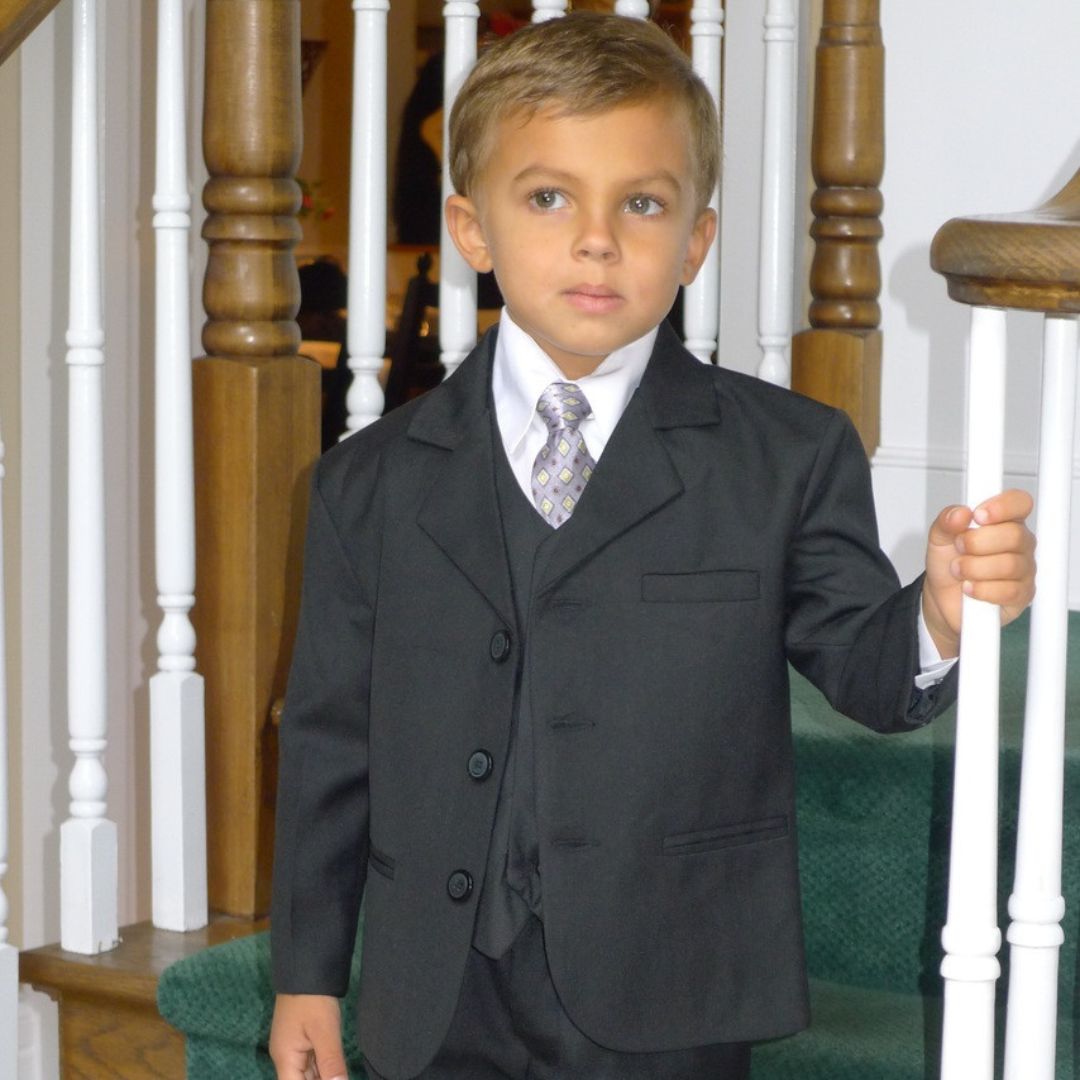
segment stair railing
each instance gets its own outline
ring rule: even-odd
[[[710,363],[719,346],[720,273],[720,246],[717,241],[711,247],[695,281],[684,290],[684,327],[687,349],[704,363]],[[719,115],[721,111],[721,94],[723,65],[724,11],[721,0],[698,0],[691,8],[692,63],[695,71],[712,93]],[[719,181],[708,204],[720,218],[720,185]]]
[[[387,136],[387,44],[388,0],[353,0],[355,30],[354,41],[350,204],[347,347],[348,365],[354,375],[347,396],[348,418],[346,436],[381,417],[385,397],[378,379],[385,351],[387,199],[386,176]]]
[[[352,179],[350,202],[349,365],[354,374],[348,397],[348,434],[378,419],[384,402],[377,380],[385,331],[385,158],[386,152],[385,79],[386,0],[355,0],[354,98],[352,124]],[[789,382],[794,250],[796,0],[770,0],[764,17],[766,117],[763,156],[759,338],[763,352],[759,375],[784,386]],[[440,359],[448,377],[477,342],[477,278],[452,245],[444,223],[440,239],[439,300]],[[448,119],[456,94],[476,58],[479,5],[472,0],[450,0],[444,5],[445,41],[443,143],[448,146]],[[717,243],[685,297],[685,324],[688,348],[707,363],[719,347],[719,247]],[[692,62],[722,111],[721,93],[724,10],[721,0],[694,0],[691,12]],[[565,15],[567,0],[533,0],[533,23]],[[615,12],[630,17],[648,17],[647,0],[616,0]],[[453,192],[445,153],[442,180],[443,201]],[[719,209],[719,185],[710,204]]]
[[[70,310],[66,360],[69,378],[68,565],[68,700],[69,744],[76,760],[69,779],[70,816],[61,827],[61,945],[68,950],[89,955],[113,948],[118,940],[117,826],[106,817],[107,774],[105,764],[107,741],[106,688],[104,471],[103,440],[103,345],[99,214],[97,0],[76,0],[73,45],[72,157]]]
[[[809,328],[796,334],[792,343],[792,385],[797,391],[845,410],[855,424],[868,455],[879,445],[882,341],[880,304],[881,272],[878,244],[881,238],[883,201],[879,186],[883,177],[885,153],[884,60],[879,0],[824,0],[820,38],[816,52],[811,163],[816,188],[810,202],[814,217],[810,232],[815,244],[810,276]]]
[[[791,377],[790,356],[791,340],[794,252],[796,52],[797,0],[767,0],[764,22],[765,59],[764,122],[762,157],[762,190],[760,224],[758,312],[758,339],[762,354],[757,376],[776,385],[789,386]]]
[[[1044,313],[1042,406],[1038,474],[1038,589],[1032,608],[1015,879],[1009,903],[1010,974],[1004,1063],[1006,1080],[1053,1080],[1056,1053],[1057,973],[1064,907],[1061,884],[1068,553],[1080,298],[1080,172],[1063,191],[1033,213],[951,220],[936,234],[931,253],[932,267],[946,277],[951,298],[973,306],[969,360],[967,502],[974,504],[1002,487],[1006,310],[1028,310]],[[999,614],[996,607],[965,597],[947,922],[943,932],[945,1000],[941,1077],[945,1080],[991,1080],[994,1074],[994,1002],[1000,935],[996,920],[998,735]]]
[[[152,916],[155,927],[178,931],[196,929],[208,924],[203,677],[195,671],[195,633],[189,614],[195,602],[195,546],[189,264],[190,220],[184,96],[185,80],[182,0],[158,0],[156,164],[156,187],[153,202],[156,247],[155,340],[155,516],[157,585],[163,618],[158,632],[159,670],[150,678],[151,780]]]

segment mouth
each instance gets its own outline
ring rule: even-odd
[[[623,296],[608,286],[583,283],[575,285],[563,290],[563,295],[571,305],[581,311],[588,313],[607,313],[615,310],[623,304]]]

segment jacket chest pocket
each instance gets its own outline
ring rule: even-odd
[[[760,583],[758,570],[727,569],[682,573],[645,573],[641,580],[641,598],[643,602],[662,603],[690,603],[723,602],[757,600],[760,595]]]

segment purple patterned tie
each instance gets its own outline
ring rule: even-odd
[[[591,415],[591,409],[585,397],[574,383],[554,382],[543,391],[537,404],[537,411],[549,428],[547,440],[535,459],[532,475],[532,491],[535,504],[540,514],[552,527],[557,528],[571,516],[595,467],[595,463],[579,431],[581,421]]]

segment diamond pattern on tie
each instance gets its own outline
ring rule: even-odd
[[[595,467],[595,463],[578,428],[582,420],[591,416],[591,409],[585,397],[574,383],[554,382],[544,389],[537,404],[537,411],[549,428],[547,440],[535,459],[532,474],[532,491],[535,504],[542,517],[556,529],[571,516]]]

